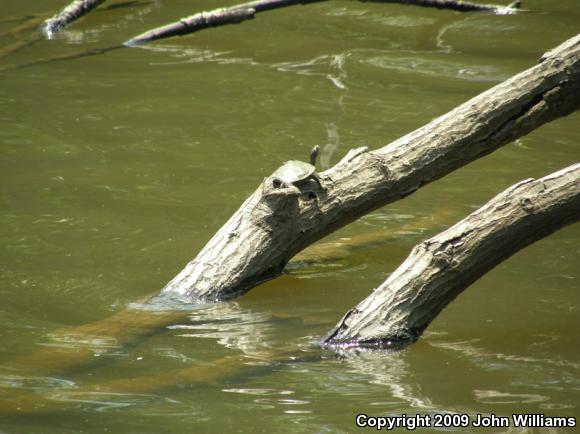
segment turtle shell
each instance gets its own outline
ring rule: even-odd
[[[310,176],[315,172],[315,166],[305,162],[296,160],[291,160],[286,162],[274,172],[271,176],[279,179],[285,182],[289,183],[293,183],[301,181],[306,179]]]

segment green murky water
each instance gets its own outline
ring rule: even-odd
[[[112,432],[116,433],[213,432],[355,433],[355,414],[393,415],[450,411],[505,415],[521,412],[580,417],[579,226],[571,226],[517,254],[471,287],[442,313],[419,342],[401,353],[339,358],[316,344],[350,307],[380,284],[418,242],[452,224],[508,186],[524,178],[542,176],[579,160],[580,124],[578,114],[559,120],[332,235],[331,240],[394,230],[387,240],[334,260],[296,269],[232,302],[191,312],[128,346],[101,335],[84,342],[63,337],[62,330],[105,319],[158,290],[182,268],[266,175],[288,159],[305,159],[313,144],[321,144],[321,166],[330,167],[352,147],[365,145],[376,149],[534,63],[541,53],[579,32],[580,6],[576,0],[526,0],[530,12],[513,16],[470,15],[398,5],[334,1],[261,14],[252,22],[207,31],[137,49],[126,49],[76,60],[43,64],[0,73],[0,433]],[[0,67],[110,45],[178,17],[224,5],[218,1],[154,1],[95,13],[49,41],[41,40],[0,60]],[[0,34],[17,24],[6,19],[58,10],[64,1],[1,0]],[[87,350],[91,359],[80,367],[51,372],[43,368],[43,358],[64,348],[72,355]],[[209,365],[200,381],[176,373]],[[19,361],[32,359],[38,358],[38,369],[21,369]],[[0,44],[4,47],[17,39],[3,35]],[[273,356],[281,351],[293,353],[292,357]]]

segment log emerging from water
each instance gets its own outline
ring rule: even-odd
[[[296,5],[320,2],[328,0],[257,0],[225,8],[221,8],[210,11],[201,12],[178,20],[172,23],[150,30],[132,38],[123,44],[127,46],[136,46],[151,42],[155,40],[176,36],[180,36],[196,32],[207,28],[230,24],[237,24],[255,17],[255,13]],[[464,12],[484,11],[505,14],[513,13],[519,9],[521,2],[517,1],[507,6],[492,5],[453,0],[375,0],[378,2],[397,3],[454,10]]]
[[[112,351],[130,348],[151,336],[165,331],[166,327],[178,323],[191,315],[194,311],[190,310],[178,300],[169,300],[151,297],[105,319],[75,327],[57,330],[51,333],[47,345],[32,353],[0,364],[0,371],[4,370],[19,375],[49,376],[67,374],[93,367],[97,363],[103,363],[102,356]],[[451,211],[447,208],[442,208],[432,214],[392,229],[387,229],[371,234],[355,236],[349,239],[317,244],[306,249],[294,258],[291,265],[294,272],[301,269],[326,262],[342,259],[356,249],[367,248],[375,244],[385,242],[392,237],[434,225],[441,226],[444,221],[449,221]],[[0,393],[0,414],[4,405]],[[11,397],[6,399],[12,402],[20,402],[20,398],[16,401]],[[232,308],[228,315],[236,314]],[[283,319],[284,315],[277,315],[278,319]]]
[[[405,262],[369,297],[347,313],[324,342],[325,346],[341,350],[357,348],[376,349],[398,349],[407,344],[412,343],[445,306],[466,287],[500,262],[520,249],[568,224],[580,219],[580,163],[537,180],[529,179],[516,184],[494,198],[481,208],[449,229],[415,247]],[[250,371],[255,375],[259,372],[267,373],[286,364],[317,360],[321,357],[316,351],[306,355],[301,351],[287,353],[270,349],[258,358],[259,364],[246,364],[253,359],[245,355],[227,356],[204,364],[133,378],[118,379],[98,384],[78,384],[74,389],[56,390],[45,397],[16,390],[7,390],[0,392],[0,414],[52,412],[67,409],[71,401],[83,396],[98,402],[98,396],[121,393],[152,393],[173,388],[215,383],[242,373],[245,379]],[[98,331],[116,335],[127,333],[136,324],[139,328],[148,326],[146,316],[136,321],[131,315],[123,318],[123,323],[110,322],[87,328],[91,333]],[[12,368],[13,373],[22,373],[23,366],[37,368],[30,372],[37,376],[52,373],[43,363],[45,357],[37,357],[38,366],[31,365],[28,359],[14,361]],[[177,319],[187,313],[168,312],[157,320],[159,324]],[[55,360],[49,352],[37,354],[48,357],[49,363]],[[74,363],[80,360],[72,353]]]
[[[539,179],[527,179],[509,188],[495,197],[482,207],[449,229],[417,245],[400,267],[391,274],[388,279],[369,296],[346,314],[324,341],[325,345],[341,349],[358,348],[370,348],[374,349],[399,348],[415,341],[442,310],[458,295],[470,285],[494,267],[521,249],[567,225],[580,220],[580,163]]]
[[[191,16],[182,18],[178,21],[151,30],[137,36],[125,42],[124,45],[129,47],[140,45],[160,39],[188,34],[211,27],[215,27],[230,24],[238,24],[246,20],[253,19],[256,12],[254,8],[223,8],[207,12],[198,13]]]
[[[195,301],[213,302],[237,297],[259,284],[279,275],[290,258],[317,240],[373,210],[407,196],[423,186],[477,159],[526,134],[545,123],[570,113],[580,107],[580,36],[579,34],[543,56],[539,64],[501,83],[415,131],[378,150],[372,151],[362,148],[352,150],[334,167],[317,175],[318,179],[300,183],[284,182],[272,176],[266,177],[258,188],[190,263],[162,290]]]
[[[106,0],[75,0],[58,13],[44,22],[43,31],[49,36],[53,33],[58,31],[85,15],[92,10],[105,1]]]
[[[294,5],[326,1],[328,0],[258,0],[240,4],[225,8],[220,8],[210,11],[206,11],[182,18],[177,21],[151,30],[143,33],[125,42],[124,45],[129,46],[135,46],[140,45],[160,39],[176,36],[184,35],[208,28],[229,24],[237,24],[255,17],[255,13],[271,10]]]

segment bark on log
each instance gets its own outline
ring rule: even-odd
[[[328,0],[256,0],[250,2],[198,13],[169,24],[150,30],[132,38],[123,44],[127,46],[136,46],[151,42],[155,40],[176,36],[180,36],[196,32],[207,28],[230,24],[237,24],[255,17],[255,13],[296,5],[326,1]],[[377,2],[398,3],[443,9],[449,9],[464,12],[484,11],[502,14],[514,13],[519,9],[521,2],[517,1],[507,6],[492,5],[453,0],[376,0]]]
[[[319,180],[296,185],[268,177],[190,263],[162,290],[162,294],[180,296],[190,301],[217,301],[239,296],[256,285],[279,275],[290,258],[310,244],[363,215],[386,204],[405,197],[424,185],[449,173],[554,119],[568,114],[580,107],[580,34],[545,55],[540,63],[472,99],[423,127],[376,151],[368,152],[366,148],[352,150],[334,167],[319,174]]]
[[[254,18],[256,10],[252,8],[239,9],[235,8],[224,8],[211,11],[198,13],[190,16],[182,18],[178,21],[151,30],[141,34],[125,42],[124,45],[130,47],[140,45],[160,39],[188,34],[210,27],[215,27],[228,24],[238,24],[246,20]]]
[[[442,310],[458,295],[471,284],[501,262],[526,246],[552,233],[565,225],[580,220],[580,164],[576,164],[565,169],[537,180],[529,179],[510,187],[456,225],[434,237],[417,245],[399,268],[393,272],[387,280],[368,297],[348,312],[324,340],[325,345],[341,349],[358,348],[370,348],[374,349],[399,348],[415,341]]]
[[[237,24],[255,17],[255,13],[290,6],[325,1],[328,0],[258,0],[240,4],[225,8],[219,8],[214,10],[197,13],[188,17],[182,18],[178,21],[159,27],[143,33],[125,42],[124,45],[129,46],[135,46],[140,45],[160,39],[188,34],[211,27],[215,27],[228,24]]]
[[[51,34],[60,30],[85,15],[100,4],[106,0],[75,0],[58,13],[44,22],[43,31],[50,37]]]

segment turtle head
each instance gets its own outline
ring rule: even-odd
[[[314,166],[316,165],[316,160],[319,153],[320,147],[317,145],[313,147],[310,153],[310,164]]]

